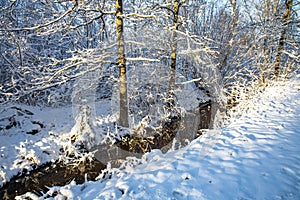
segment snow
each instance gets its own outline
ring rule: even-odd
[[[257,97],[247,103],[248,109],[239,117],[233,117],[226,126],[218,130],[211,130],[181,149],[162,154],[160,150],[155,150],[143,156],[138,165],[134,165],[129,160],[121,169],[107,169],[113,174],[109,177],[93,182],[88,180],[84,184],[78,185],[73,181],[68,185],[60,187],[52,187],[44,197],[37,197],[31,192],[17,198],[22,199],[29,196],[34,199],[149,199],[216,199],[220,200],[225,199],[284,199],[295,200],[300,199],[300,150],[299,146],[300,140],[300,80],[287,83],[280,83],[276,86],[269,87]],[[21,152],[26,150],[25,154],[32,157],[46,148],[55,139],[50,139],[41,134],[40,140],[32,140],[30,135],[26,135],[26,140],[14,136],[1,135],[0,146],[1,156],[0,167],[0,177],[19,170],[20,166],[16,167],[14,162]],[[47,160],[42,153],[41,158],[40,162]],[[53,158],[58,155],[50,154]]]
[[[28,172],[38,165],[54,160],[58,159],[60,154],[58,150],[62,147],[63,143],[59,138],[63,135],[68,133],[72,127],[73,121],[72,111],[71,107],[52,109],[42,109],[35,107],[19,106],[23,109],[29,110],[35,115],[17,115],[13,110],[15,109],[7,109],[9,112],[3,112],[0,118],[9,114],[8,116],[15,116],[16,120],[20,124],[8,129],[4,129],[0,131],[0,187],[11,179],[15,175]],[[34,135],[27,133],[33,130],[38,130],[39,132]],[[42,123],[45,127],[42,129],[36,122]]]
[[[264,92],[253,101],[249,103],[250,107],[241,117],[232,119],[227,126],[219,130],[212,130],[195,140],[191,144],[184,148],[164,154],[159,150],[154,150],[143,157],[140,165],[133,167],[129,165],[120,170],[113,170],[112,178],[91,182],[87,182],[82,185],[77,185],[73,182],[63,187],[53,187],[50,192],[59,194],[54,199],[65,197],[71,199],[288,199],[295,200],[300,198],[300,151],[299,147],[300,137],[300,109],[299,105],[300,97],[300,81],[290,83],[290,84],[267,88]]]
[[[61,152],[62,148],[65,152],[72,151],[75,147],[71,146],[70,139],[72,135],[72,130],[76,124],[75,121],[74,111],[78,111],[71,106],[55,108],[44,108],[20,105],[6,105],[5,108],[0,109],[0,188],[14,176],[19,174],[28,173],[38,166],[51,161],[57,161],[66,155]],[[115,119],[107,113],[111,113],[110,106],[110,100],[101,100],[94,105],[97,107],[96,113],[99,117],[96,122],[98,126],[105,126]],[[4,128],[8,125],[15,120],[16,124],[8,129]],[[33,131],[37,129],[37,133],[31,134],[27,134],[33,132]],[[81,155],[83,160],[88,155]],[[30,113],[26,115],[24,111],[30,111]],[[64,161],[69,161],[65,157]]]

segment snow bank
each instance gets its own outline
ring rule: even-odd
[[[219,199],[288,199],[295,200],[300,198],[300,151],[299,147],[300,139],[300,91],[300,80],[287,85],[269,88],[254,101],[252,109],[250,109],[239,118],[235,118],[228,126],[219,131],[211,131],[194,141],[188,146],[182,149],[164,154],[157,150],[145,155],[143,159],[144,164],[134,167],[128,167],[113,174],[110,179],[88,182],[82,185],[71,184],[63,187],[55,187],[56,192],[60,195],[67,193],[66,197],[72,197],[72,199]]]
[[[20,108],[33,112],[29,115],[21,114],[17,114],[18,110],[14,111],[10,109],[2,113],[3,115],[14,116],[15,124],[8,129],[5,128],[0,131],[0,187],[14,176],[18,174],[26,173],[37,167],[37,166],[53,160],[57,160],[60,154],[60,149],[63,145],[60,141],[63,135],[70,131],[73,123],[72,111],[70,107],[64,108],[55,108],[57,109],[47,108],[42,109],[37,107],[23,106],[19,105]]]

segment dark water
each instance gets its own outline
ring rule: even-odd
[[[179,120],[181,121],[176,120],[166,125],[161,131],[162,134],[156,133],[156,138],[152,136],[152,140],[142,144],[137,144],[135,148],[131,149],[127,144],[120,144],[112,146],[98,146],[91,150],[98,150],[95,155],[95,160],[89,163],[80,164],[79,166],[58,164],[48,163],[32,171],[28,174],[14,177],[0,189],[0,199],[14,199],[16,196],[24,194],[27,192],[32,192],[40,196],[42,192],[48,192],[48,187],[55,186],[63,186],[74,180],[79,184],[84,183],[86,173],[88,180],[94,180],[101,172],[106,167],[105,164],[110,161],[113,162],[119,159],[123,159],[129,156],[141,157],[143,153],[152,149],[158,148],[165,152],[174,146],[173,139],[177,140],[175,146],[179,148],[186,145],[187,141],[191,141],[202,134],[204,130],[212,128],[214,118],[216,111],[216,105],[209,103],[201,104],[196,110],[188,112]],[[133,141],[137,141],[139,140],[133,137]],[[149,132],[153,132],[153,130],[149,130]]]
[[[153,149],[160,149],[164,153],[172,148],[177,149],[186,146],[190,142],[201,135],[208,129],[213,128],[213,123],[216,112],[218,108],[216,104],[212,104],[210,101],[206,103],[202,104],[197,108],[191,111],[186,112],[184,115],[179,118],[175,118],[170,120],[166,123],[162,124],[161,128],[157,129],[145,128],[146,132],[146,136],[136,135],[127,135],[120,141],[115,145],[103,144],[92,148],[93,151],[97,150],[94,157],[103,163],[112,162],[112,164],[120,159],[124,159],[127,157],[135,157],[140,158],[143,154],[152,150]]]
[[[79,166],[75,167],[72,165],[68,165],[48,163],[41,166],[37,169],[30,172],[30,174],[25,175],[17,176],[13,178],[6,184],[0,189],[0,199],[14,199],[15,196],[24,194],[27,192],[32,192],[38,195],[41,195],[41,191],[45,192],[49,190],[47,187],[56,186],[61,186],[65,185],[73,180],[77,183],[84,183],[85,179],[85,174],[87,174],[87,180],[94,180],[99,174],[106,166],[98,161],[95,160],[89,163],[80,164]]]

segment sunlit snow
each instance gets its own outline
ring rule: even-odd
[[[82,185],[76,185],[75,181],[63,187],[54,187],[44,196],[56,194],[55,199],[65,198],[70,199],[271,199],[283,199],[296,200],[300,198],[300,150],[299,146],[300,140],[300,105],[300,81],[289,84],[268,88],[257,98],[249,103],[250,107],[241,117],[232,119],[228,125],[219,130],[211,130],[200,137],[184,148],[164,154],[159,150],[154,150],[143,157],[140,165],[134,167],[128,166],[118,170],[111,170],[113,174],[111,178],[92,182],[87,182]],[[33,194],[27,193],[23,197]]]

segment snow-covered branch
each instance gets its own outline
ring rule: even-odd
[[[141,57],[137,57],[135,58],[131,57],[127,57],[126,60],[131,61],[137,61],[152,62],[160,62],[160,60],[158,59],[153,59]]]

